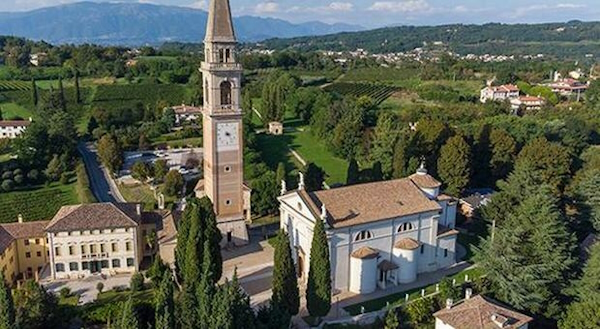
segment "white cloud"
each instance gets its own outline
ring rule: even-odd
[[[207,1],[205,0],[199,0],[194,2],[189,5],[188,6],[188,7],[196,9],[206,9],[207,7]]]
[[[513,14],[514,17],[520,17],[525,16],[529,14],[534,13],[541,11],[562,10],[568,10],[585,8],[587,6],[585,5],[569,3],[560,3],[555,5],[549,5],[545,4],[541,5],[533,5],[524,7],[520,7],[515,10]]]
[[[272,2],[265,2],[257,4],[254,10],[257,14],[274,13],[279,12],[280,10],[279,4],[276,3],[271,1]]]
[[[346,2],[333,2],[329,4],[328,9],[332,11],[345,12],[351,11],[354,9],[354,5],[352,3]]]
[[[373,3],[369,10],[374,11],[398,12],[403,13],[422,12],[430,10],[432,8],[426,0],[405,0],[403,1],[378,1]]]

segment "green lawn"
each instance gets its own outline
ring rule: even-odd
[[[464,260],[470,263],[474,255],[474,248],[478,247],[480,243],[480,237],[476,235],[475,235],[460,233],[458,236],[458,243],[464,247],[467,251],[467,253]]]
[[[138,184],[131,186],[127,186],[123,184],[118,186],[121,193],[127,202],[136,202],[144,204],[144,209],[148,211],[153,210],[157,202],[154,196],[154,192],[150,189],[149,185]],[[172,204],[176,199],[175,197],[171,197],[165,196],[165,203],[167,208],[169,204]],[[160,184],[157,188],[160,190],[162,187]]]
[[[18,117],[26,120],[34,116],[33,112],[15,103],[0,103],[0,108],[2,115],[3,120],[7,120],[12,119]]]
[[[345,184],[348,166],[348,162],[333,155],[320,140],[311,134],[309,127],[305,127],[294,130],[294,132],[288,133],[292,138],[290,147],[298,153],[305,161],[314,163],[323,169],[327,175],[326,182],[329,186],[336,184]]]
[[[421,287],[393,294],[383,297],[352,305],[343,308],[352,315],[357,315],[361,313],[361,307],[364,306],[366,312],[370,312],[380,310],[386,307],[389,302],[390,307],[402,304],[405,302],[405,295],[409,293],[409,301],[419,298],[421,295],[421,290],[425,288],[425,294],[427,295],[435,292],[435,284]],[[457,286],[464,283],[465,275],[468,275],[470,280],[476,278],[483,276],[483,270],[478,268],[474,268],[470,269],[467,269],[449,277],[451,279],[456,279]]]
[[[277,223],[279,222],[280,218],[278,215],[269,215],[261,217],[252,220],[252,227],[258,227],[272,224]]]
[[[16,221],[19,214],[23,215],[25,221],[46,220],[51,219],[62,206],[78,204],[80,202],[77,196],[75,180],[71,184],[64,185],[57,183],[53,183],[47,186],[43,185],[32,187],[25,190],[20,190],[7,193],[0,193],[0,222],[3,223]]]

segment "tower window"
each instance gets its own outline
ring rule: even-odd
[[[219,63],[224,63],[225,61],[225,54],[224,49],[219,49]]]
[[[231,82],[227,81],[223,81],[220,86],[221,92],[221,105],[231,105],[232,103],[232,86]]]
[[[228,62],[232,62],[231,57],[231,51],[230,49],[226,49],[225,52],[225,62],[230,63]]]

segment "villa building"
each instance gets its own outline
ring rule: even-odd
[[[481,90],[480,95],[480,99],[481,103],[485,103],[488,101],[501,101],[513,99],[518,98],[520,91],[518,87],[514,85],[508,84],[509,85],[493,86],[490,85]]]
[[[513,111],[523,110],[527,111],[536,110],[541,110],[544,105],[546,104],[546,100],[542,97],[538,97],[532,96],[526,95],[528,96],[521,96],[517,98],[511,100],[511,107]]]
[[[420,273],[431,272],[455,265],[456,240],[458,232],[454,229],[456,217],[457,200],[440,192],[441,183],[428,174],[422,165],[416,174],[406,178],[344,187],[314,192],[305,191],[302,175],[298,190],[287,192],[283,183],[280,200],[280,225],[289,235],[298,274],[301,279],[305,279],[309,271],[311,243],[315,222],[322,219],[325,223],[330,248],[332,276],[332,287],[337,290],[365,294],[394,285],[409,283],[415,281]]]
[[[176,124],[179,125],[183,124],[185,122],[190,122],[200,120],[202,119],[202,109],[198,107],[190,106],[183,104],[180,106],[176,106],[172,107],[175,113],[176,120]]]
[[[7,138],[12,139],[16,138],[22,134],[30,125],[32,120],[30,119],[28,120],[20,120],[0,121],[0,139],[4,139]]]

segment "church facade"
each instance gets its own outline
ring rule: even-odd
[[[415,281],[420,273],[433,272],[456,264],[456,240],[458,232],[455,228],[457,202],[454,198],[440,193],[441,183],[428,174],[423,167],[418,172],[407,178],[344,187],[314,192],[304,190],[302,182],[297,190],[286,191],[283,186],[280,200],[280,227],[288,232],[298,275],[305,280],[309,274],[310,251],[314,225],[317,220],[325,221],[330,251],[333,289],[361,294],[367,294],[377,290]]]
[[[248,243],[248,235],[245,221],[250,212],[249,193],[243,182],[243,142],[241,97],[242,67],[237,58],[236,48],[237,43],[233,27],[230,5],[228,0],[211,0],[205,40],[205,59],[201,66],[204,102],[203,107],[204,179],[197,185],[203,187],[203,193],[197,193],[198,196],[208,196],[212,201],[217,218],[218,226],[224,238],[222,245],[242,245]]]

